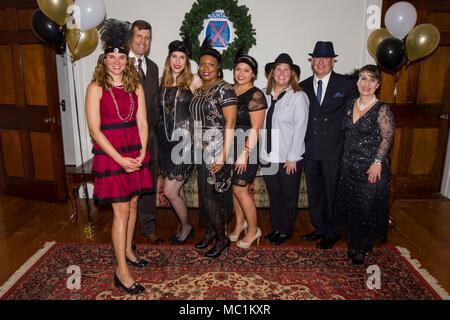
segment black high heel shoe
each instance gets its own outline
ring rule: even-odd
[[[195,230],[191,225],[191,228],[188,234],[185,238],[186,239],[179,239],[176,235],[171,241],[171,243],[175,245],[179,245],[184,243],[188,240],[194,237],[195,237]]]
[[[352,258],[351,258],[353,266],[354,265],[363,265],[365,262],[366,256],[367,258],[367,253],[363,251],[356,251]]]
[[[132,261],[128,258],[126,256],[126,261],[131,265],[138,268],[143,268],[147,266],[148,265],[148,261],[143,259],[139,259],[139,258],[134,261]]]
[[[227,237],[225,240],[217,241],[213,247],[205,253],[205,256],[211,258],[219,257],[223,251],[229,247],[231,243],[231,240]]]
[[[123,290],[127,293],[130,294],[139,294],[144,292],[145,290],[145,288],[143,286],[136,282],[131,286],[130,287],[126,287],[119,279],[116,273],[114,273],[114,286]]]
[[[215,237],[215,234],[211,234],[213,235],[205,235],[205,237],[199,242],[195,244],[195,248],[198,249],[203,249],[207,247],[213,241]]]
[[[356,254],[356,250],[352,248],[348,248],[347,253],[347,258],[349,259],[353,259],[354,255]]]

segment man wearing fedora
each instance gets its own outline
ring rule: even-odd
[[[333,71],[336,56],[333,43],[328,41],[318,41],[315,45],[313,53],[310,52],[313,75],[300,83],[310,100],[308,124],[305,139],[305,149],[304,162],[311,222],[315,229],[312,233],[302,235],[302,240],[310,241],[321,240],[316,246],[321,249],[331,249],[340,237],[340,227],[339,220],[334,215],[334,208],[339,175],[340,162],[343,150],[344,134],[341,128],[341,124],[344,114],[346,101],[358,93],[356,85],[349,77]]]

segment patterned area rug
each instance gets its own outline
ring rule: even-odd
[[[111,244],[80,244],[48,243],[37,253],[0,288],[0,299],[76,299],[120,300],[129,299],[158,299],[215,300],[219,299],[234,300],[266,300],[279,299],[288,300],[311,299],[449,299],[448,295],[426,271],[419,268],[418,262],[409,259],[409,253],[404,249],[387,246],[375,249],[364,266],[348,266],[346,260],[346,252],[343,247],[327,251],[320,251],[312,247],[293,246],[271,247],[261,247],[244,250],[234,247],[218,259],[205,258],[191,246],[155,246],[145,245],[138,247],[139,253],[151,262],[146,269],[133,268],[132,272],[146,288],[146,294],[130,296],[113,287],[113,271],[116,265]],[[78,270],[81,274],[80,288],[76,288]],[[368,269],[369,265],[377,265]]]

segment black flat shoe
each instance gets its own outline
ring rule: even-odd
[[[275,237],[272,242],[276,245],[280,245],[289,240],[292,238],[292,234],[287,234],[279,233],[278,236]]]
[[[136,282],[131,286],[130,287],[126,287],[119,279],[116,273],[114,273],[114,286],[123,290],[127,293],[130,294],[139,294],[144,292],[145,290],[145,288],[143,286]]]
[[[209,250],[205,253],[205,257],[214,258],[219,257],[223,251],[229,247],[231,243],[231,241],[229,238],[225,238],[227,239],[220,241],[216,241],[216,244]]]
[[[143,268],[147,266],[149,262],[143,259],[137,259],[134,261],[132,261],[128,258],[126,258],[126,261],[133,266],[139,268]]]
[[[195,230],[191,225],[191,228],[188,234],[185,239],[179,239],[178,236],[176,236],[173,238],[172,238],[171,242],[173,245],[177,245],[184,244],[188,240],[195,237]]]

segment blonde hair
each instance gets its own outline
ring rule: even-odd
[[[290,65],[289,67],[291,71],[290,83],[289,84],[292,88],[294,92],[297,92],[302,90],[300,85],[299,84],[299,77]],[[269,73],[267,86],[266,89],[266,95],[270,95],[275,86],[274,75],[274,71],[277,65],[278,64],[276,64]]]
[[[91,83],[95,83],[101,87],[105,90],[111,89],[112,85],[112,78],[109,74],[105,63],[106,53],[99,56],[97,63]],[[134,64],[133,60],[127,57],[127,64],[123,72],[122,81],[124,90],[128,92],[135,92],[140,84],[140,79]]]
[[[193,81],[193,75],[191,71],[191,67],[190,62],[188,57],[186,55],[186,63],[184,68],[178,76],[176,82],[177,87],[182,88],[189,88]],[[163,73],[161,79],[161,87],[170,87],[174,84],[174,80],[170,64],[170,60],[171,54],[166,57]]]

